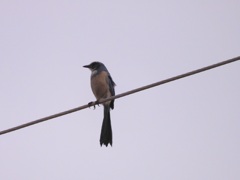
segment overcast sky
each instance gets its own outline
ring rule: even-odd
[[[95,99],[90,89],[90,71],[81,67],[93,61],[100,61],[105,64],[117,85],[116,90],[117,94],[205,66],[235,57],[240,55],[240,0],[167,1],[154,0],[142,1],[123,0],[119,1],[66,1],[52,0],[34,1],[0,0],[0,105],[1,109],[0,120],[0,131],[5,129],[86,104]],[[101,179],[108,180],[160,180],[240,180],[240,174],[240,61],[212,70],[116,100],[115,109],[111,111],[113,134],[113,147],[100,147],[99,140],[104,108],[87,109],[0,136],[0,179],[7,180],[97,180]]]

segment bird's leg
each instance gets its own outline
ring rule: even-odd
[[[89,102],[88,104],[89,108],[92,106],[94,102]],[[95,106],[95,105],[94,104],[94,106]]]
[[[94,102],[90,102],[88,103],[89,109],[92,105],[93,106],[95,110],[95,106],[98,105],[99,107],[99,101],[98,100]]]
[[[99,100],[97,100],[95,101],[95,105],[101,106],[99,104]]]

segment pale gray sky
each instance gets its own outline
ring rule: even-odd
[[[117,85],[116,90],[117,94],[204,66],[240,55],[240,1],[232,0],[192,1],[188,0],[178,1],[130,1],[60,1],[54,0],[32,1],[0,0],[0,79],[1,83],[0,104],[1,108],[0,121],[0,130],[8,128],[88,103],[95,100],[90,88],[90,72],[81,67],[95,60],[103,62],[107,67]],[[113,133],[113,147],[100,147],[99,138],[104,109],[98,106],[96,110],[88,109],[4,135],[0,137],[0,179],[9,180],[64,180],[69,179],[100,180],[130,180],[134,179],[169,180],[240,180],[240,174],[240,80],[240,63],[236,62],[222,67],[116,100],[115,109],[111,112]]]

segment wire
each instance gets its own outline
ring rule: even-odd
[[[103,103],[110,100],[116,99],[135,93],[164,84],[189,76],[202,72],[221,66],[240,60],[240,56],[239,56],[231,59],[230,59],[214,64],[198,69],[192,71],[176,76],[170,78],[151,84],[122,93],[115,96],[110,97],[103,100],[98,103]],[[95,102],[90,105],[85,105],[75,108],[65,111],[52,115],[42,118],[36,120],[17,126],[1,131],[0,130],[0,135],[1,135],[14,131],[39,123],[58,117],[68,114],[96,105],[96,102]]]

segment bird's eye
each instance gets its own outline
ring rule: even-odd
[[[98,67],[97,63],[93,63],[92,65],[93,69],[97,69],[97,65]]]

